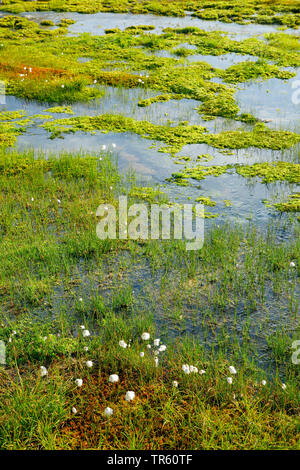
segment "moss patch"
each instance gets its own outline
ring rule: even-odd
[[[235,149],[253,147],[264,148],[278,150],[291,147],[300,141],[300,135],[294,133],[289,131],[280,131],[269,129],[263,124],[257,124],[252,131],[237,130],[233,131],[226,131],[216,134],[207,133],[206,128],[201,126],[191,126],[184,122],[176,126],[166,126],[154,124],[147,121],[141,121],[131,118],[119,115],[114,115],[104,114],[93,117],[89,116],[85,116],[55,120],[40,125],[52,134],[52,138],[65,133],[76,132],[80,131],[92,133],[99,131],[106,132],[110,131],[119,133],[130,132],[137,134],[144,138],[164,142],[165,146],[159,149],[160,151],[172,153],[177,153],[183,146],[188,144],[205,143],[217,148],[230,148]]]
[[[287,201],[278,203],[273,203],[268,201],[264,201],[267,207],[272,207],[281,212],[300,212],[300,193],[295,193],[293,194],[288,196]]]
[[[96,0],[91,3],[87,0],[69,0],[27,1],[3,0],[1,9],[15,13],[27,11],[70,11],[82,13],[110,12],[121,13],[147,14],[146,13],[159,15],[181,17],[185,16],[186,10],[192,12],[193,16],[206,20],[216,20],[227,23],[234,22],[241,24],[253,23],[266,24],[277,24],[296,28],[300,23],[300,16],[296,1],[288,2],[284,0],[279,0],[275,3],[271,3],[265,0],[247,0],[241,5],[240,1],[221,0],[216,2],[206,1],[200,3],[196,0],[175,0],[171,2],[168,0],[153,1],[145,0],[121,0],[117,3],[108,1]]]
[[[287,181],[291,183],[300,183],[300,164],[292,163],[281,161],[274,162],[256,163],[252,165],[239,166],[238,165],[236,169],[237,173],[245,177],[260,177],[264,183],[271,183],[277,181]]]

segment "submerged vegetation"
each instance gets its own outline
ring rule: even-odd
[[[1,54],[0,63],[0,78],[7,82],[7,93],[24,98],[58,103],[93,99],[97,94],[97,87],[87,87],[96,83],[124,87],[146,87],[163,93],[163,101],[168,98],[184,98],[202,101],[203,105],[199,108],[199,112],[212,117],[219,116],[238,118],[239,109],[234,99],[235,89],[225,83],[235,83],[253,79],[267,79],[272,77],[287,79],[295,76],[293,72],[280,69],[280,66],[299,66],[300,62],[299,49],[291,41],[288,35],[280,33],[267,36],[267,42],[254,38],[238,41],[231,39],[222,32],[209,32],[197,29],[188,33],[181,29],[169,30],[159,35],[146,32],[144,27],[139,30],[140,34],[133,36],[128,29],[103,36],[93,37],[87,34],[76,37],[65,37],[70,22],[65,21],[57,28],[49,30],[28,19],[14,16],[4,16],[0,21]],[[253,61],[244,61],[225,70],[216,69],[201,60],[186,67],[182,59],[163,57],[157,57],[152,53],[158,50],[171,50],[183,42],[194,46],[198,49],[189,53],[220,55],[229,53],[250,54],[254,56]],[[91,62],[77,63],[81,56],[91,57]],[[216,83],[211,81],[214,76],[222,79],[224,83]],[[147,76],[140,76],[131,72],[148,71]],[[21,51],[16,41],[23,39]],[[272,60],[276,64],[269,64],[265,60]]]
[[[265,202],[269,207],[273,207],[277,210],[281,212],[300,212],[300,193],[296,193],[288,196],[288,200],[285,202],[275,203],[271,203],[267,201]]]
[[[237,172],[243,176],[248,177],[254,177],[259,176],[264,183],[270,183],[276,181],[287,181],[291,183],[300,183],[300,167],[298,163],[297,164],[279,161],[280,162],[266,163],[257,163],[253,165],[241,166],[237,166]]]

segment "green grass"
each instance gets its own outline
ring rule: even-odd
[[[134,340],[130,349],[121,349],[116,342],[130,331],[118,320],[118,327],[112,339],[73,340],[76,344],[72,356],[65,352],[50,363],[41,357],[25,368],[21,367],[1,374],[2,382],[7,387],[1,390],[1,427],[0,440],[2,449],[153,449],[299,449],[297,438],[299,423],[296,416],[299,405],[293,385],[288,383],[286,391],[282,389],[280,381],[264,386],[260,384],[262,375],[246,376],[245,371],[239,369],[230,386],[227,382],[229,363],[221,359],[217,361],[217,366],[205,360],[202,349],[185,341],[177,346],[177,351],[167,355],[156,368],[151,354],[146,351],[142,359],[138,353],[146,348],[139,339]],[[183,359],[206,369],[206,373],[185,375],[181,369]],[[131,404],[123,400],[127,390],[135,390],[136,398]],[[25,331],[21,329],[17,331],[16,343],[20,342],[17,336],[35,333],[37,326]],[[118,373],[121,382],[109,385],[108,378],[111,373]],[[114,410],[114,416],[108,420],[102,412],[108,405]],[[38,377],[41,364],[47,365],[48,376],[43,378]],[[83,387],[78,389],[74,383],[75,378],[83,378]],[[93,369],[88,369],[85,364],[86,359],[93,360]],[[88,344],[89,352],[84,352],[82,344]],[[56,344],[64,341],[67,335],[63,334]],[[179,382],[178,389],[172,385],[173,379]],[[16,372],[21,378],[21,383],[16,382]],[[49,336],[44,342],[44,350],[50,340]],[[77,415],[72,414],[71,407],[76,407]],[[117,324],[112,322],[111,327]]]
[[[169,181],[182,185],[231,172],[273,186],[299,183],[297,147],[300,134],[265,125],[251,113],[241,113],[235,95],[239,83],[276,79],[287,80],[296,75],[292,69],[300,66],[299,37],[281,32],[236,41],[221,31],[207,31],[192,27],[167,28],[157,35],[154,26],[136,25],[125,29],[109,28],[104,35],[67,35],[72,20],[64,18],[56,25],[44,17],[40,25],[24,17],[13,16],[23,11],[74,11],[82,13],[107,12],[184,16],[187,9],[198,18],[223,22],[271,24],[295,28],[300,24],[296,1],[282,0],[275,2],[262,0],[201,2],[179,0],[106,2],[81,0],[40,2],[3,0],[0,9],[13,13],[0,19],[0,79],[5,82],[7,94],[45,104],[44,114],[28,115],[22,110],[0,112],[0,340],[6,344],[6,365],[0,368],[0,449],[180,449],[299,449],[299,365],[292,362],[293,342],[299,338],[299,290],[300,256],[299,227],[290,223],[288,216],[261,230],[252,223],[242,226],[219,219],[221,225],[206,224],[203,249],[187,252],[185,240],[98,240],[96,209],[102,203],[117,205],[119,195],[126,194],[131,202],[172,204],[160,187],[139,185],[133,172],[121,175],[114,152],[44,154],[40,151],[14,149],[18,136],[39,125],[53,139],[68,133],[131,133],[152,141],[160,150],[173,156],[188,144],[204,144],[232,156],[230,149],[264,149],[282,152],[274,156],[275,162],[252,161],[248,164],[199,165],[200,160],[211,161],[209,149],[197,157],[197,164],[172,175]],[[150,122],[120,115],[54,116],[76,114],[70,105],[109,96],[109,87],[123,89],[136,88],[142,92],[133,107],[161,106],[170,100],[191,100],[199,114],[199,125]],[[214,55],[239,54],[254,57],[224,70],[213,67],[205,61],[187,63],[190,54]],[[281,212],[299,213],[299,193],[280,198],[274,189],[271,200],[263,203]],[[233,127],[208,132],[201,122],[222,118]],[[195,200],[213,208],[215,197],[201,192]],[[183,373],[183,364],[193,365],[206,373]],[[156,356],[155,337],[168,347]],[[187,165],[192,156],[176,156],[176,163]],[[131,404],[124,399],[128,389],[136,392]],[[120,379],[115,385],[108,382],[109,374],[118,374]],[[108,405],[114,411],[110,419],[103,412]],[[40,377],[40,366],[47,367],[47,376]],[[151,340],[143,341],[140,335],[148,331]],[[127,341],[128,348],[120,348],[119,340]],[[294,161],[285,161],[290,148]],[[218,216],[214,213],[204,212],[207,219]],[[83,379],[83,387],[76,387],[77,378]],[[159,57],[161,51],[169,52],[171,57]],[[92,333],[84,337],[82,325]],[[237,374],[230,372],[229,366],[235,366]],[[235,121],[242,122],[238,130]]]
[[[69,23],[64,22],[62,27],[51,30],[40,28],[38,24],[25,18],[10,15],[0,19],[1,56],[0,61],[0,76],[7,86],[7,93],[26,99],[63,104],[79,101],[87,101],[101,95],[99,88],[92,86],[95,80],[100,84],[131,88],[142,87],[149,88],[167,95],[179,95],[183,98],[198,100],[203,103],[199,108],[200,113],[211,118],[218,116],[231,117],[240,121],[239,110],[234,95],[236,90],[230,84],[253,80],[264,80],[274,77],[287,80],[296,74],[292,71],[284,70],[280,67],[296,67],[300,65],[299,52],[299,40],[293,36],[281,33],[266,34],[266,41],[255,38],[251,38],[240,41],[233,40],[221,31],[208,32],[197,28],[172,29],[168,27],[161,35],[145,32],[145,25],[137,26],[139,34],[132,34],[132,29],[99,36],[92,36],[85,33],[77,37],[66,36]],[[242,62],[224,70],[213,68],[204,61],[192,63],[187,68],[183,59],[188,52],[192,53],[217,55],[230,53],[249,54],[254,57],[253,61]],[[152,53],[156,50],[164,50],[175,51],[174,58],[157,57]],[[146,71],[148,76],[141,83],[137,74],[131,72]],[[181,47],[182,42],[194,46],[195,51]],[[221,78],[225,83],[211,83],[213,77]],[[82,57],[89,57],[91,61],[84,63],[77,62]],[[19,47],[18,41],[22,41],[22,48]]]
[[[239,227],[216,227],[207,235],[203,249],[198,252],[189,252],[182,241],[100,241],[96,236],[96,208],[101,202],[114,203],[118,195],[127,193],[131,201],[155,202],[164,197],[159,190],[137,187],[133,176],[120,175],[112,154],[92,155],[52,155],[47,159],[41,153],[36,159],[31,152],[2,151],[0,160],[1,214],[0,219],[1,233],[0,291],[2,326],[0,336],[7,346],[7,366],[1,370],[0,405],[0,448],[5,449],[270,449],[298,449],[299,413],[299,367],[291,362],[292,340],[297,339],[298,281],[300,261],[298,233],[291,241],[277,242],[271,229],[264,237],[251,226],[246,230]],[[269,317],[285,312],[285,336],[271,333]],[[261,355],[260,344],[249,340],[254,331],[263,339],[268,359],[263,368],[258,365]],[[154,363],[153,338],[159,338],[168,350],[160,353],[158,367]],[[184,374],[182,364],[190,364],[205,370],[205,374]],[[126,390],[134,390],[137,396],[131,404],[124,400]],[[229,364],[237,368],[232,385],[228,384]],[[187,334],[186,322],[191,322],[197,332],[193,338]],[[110,384],[107,377],[114,372],[120,376],[120,383]],[[109,420],[102,414],[107,405],[114,409],[114,415]],[[80,328],[82,324],[93,333],[85,339]],[[48,376],[39,378],[39,366],[47,367]],[[141,336],[145,330],[151,334],[151,341],[142,341]],[[132,346],[122,350],[119,340],[124,340]],[[83,378],[83,388],[76,387],[75,378]],[[94,361],[91,370],[84,364],[88,360]],[[178,389],[171,384],[178,380]]]

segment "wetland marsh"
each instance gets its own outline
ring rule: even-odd
[[[299,1],[166,1],[86,1],[3,1],[0,8],[0,80],[4,91],[0,107],[0,339],[5,346],[6,360],[0,370],[0,449],[300,449],[299,329],[300,217],[300,78]],[[126,195],[130,203],[165,204],[171,207],[200,203],[204,204],[205,240],[201,251],[186,251],[185,240],[98,240],[96,233],[98,205],[116,205],[120,195]],[[128,401],[127,391],[135,391],[134,401]],[[119,378],[112,384],[111,373]]]

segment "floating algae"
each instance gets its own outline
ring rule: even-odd
[[[277,181],[287,181],[290,183],[300,183],[300,165],[295,163],[291,163],[282,161],[275,161],[277,162],[272,162],[256,163],[252,165],[238,166],[236,168],[237,173],[245,177],[253,178],[254,177],[260,177],[264,183],[271,183]]]
[[[269,201],[264,201],[265,205],[268,207],[272,207],[276,209],[277,211],[282,212],[300,212],[300,193],[295,193],[293,194],[288,196],[288,197],[287,201],[278,203],[273,203]],[[300,221],[300,218],[297,219]]]
[[[63,133],[72,133],[80,131],[85,132],[94,133],[98,130],[104,132],[112,131],[119,133],[131,132],[137,134],[146,139],[155,140],[165,143],[165,146],[160,148],[160,151],[174,154],[181,150],[183,146],[188,144],[205,143],[216,148],[225,148],[238,149],[252,147],[280,150],[290,148],[300,141],[300,135],[289,131],[284,131],[269,129],[262,123],[256,124],[252,131],[247,131],[240,129],[233,131],[224,131],[216,134],[208,133],[205,127],[195,125],[191,126],[183,122],[179,125],[175,126],[157,125],[144,120],[140,121],[129,117],[118,115],[103,114],[96,116],[84,116],[54,120],[40,125],[51,133],[52,138],[59,136]]]
[[[70,114],[74,114],[74,112],[70,106],[57,106],[55,107],[49,108],[45,110],[46,112],[55,113]]]

